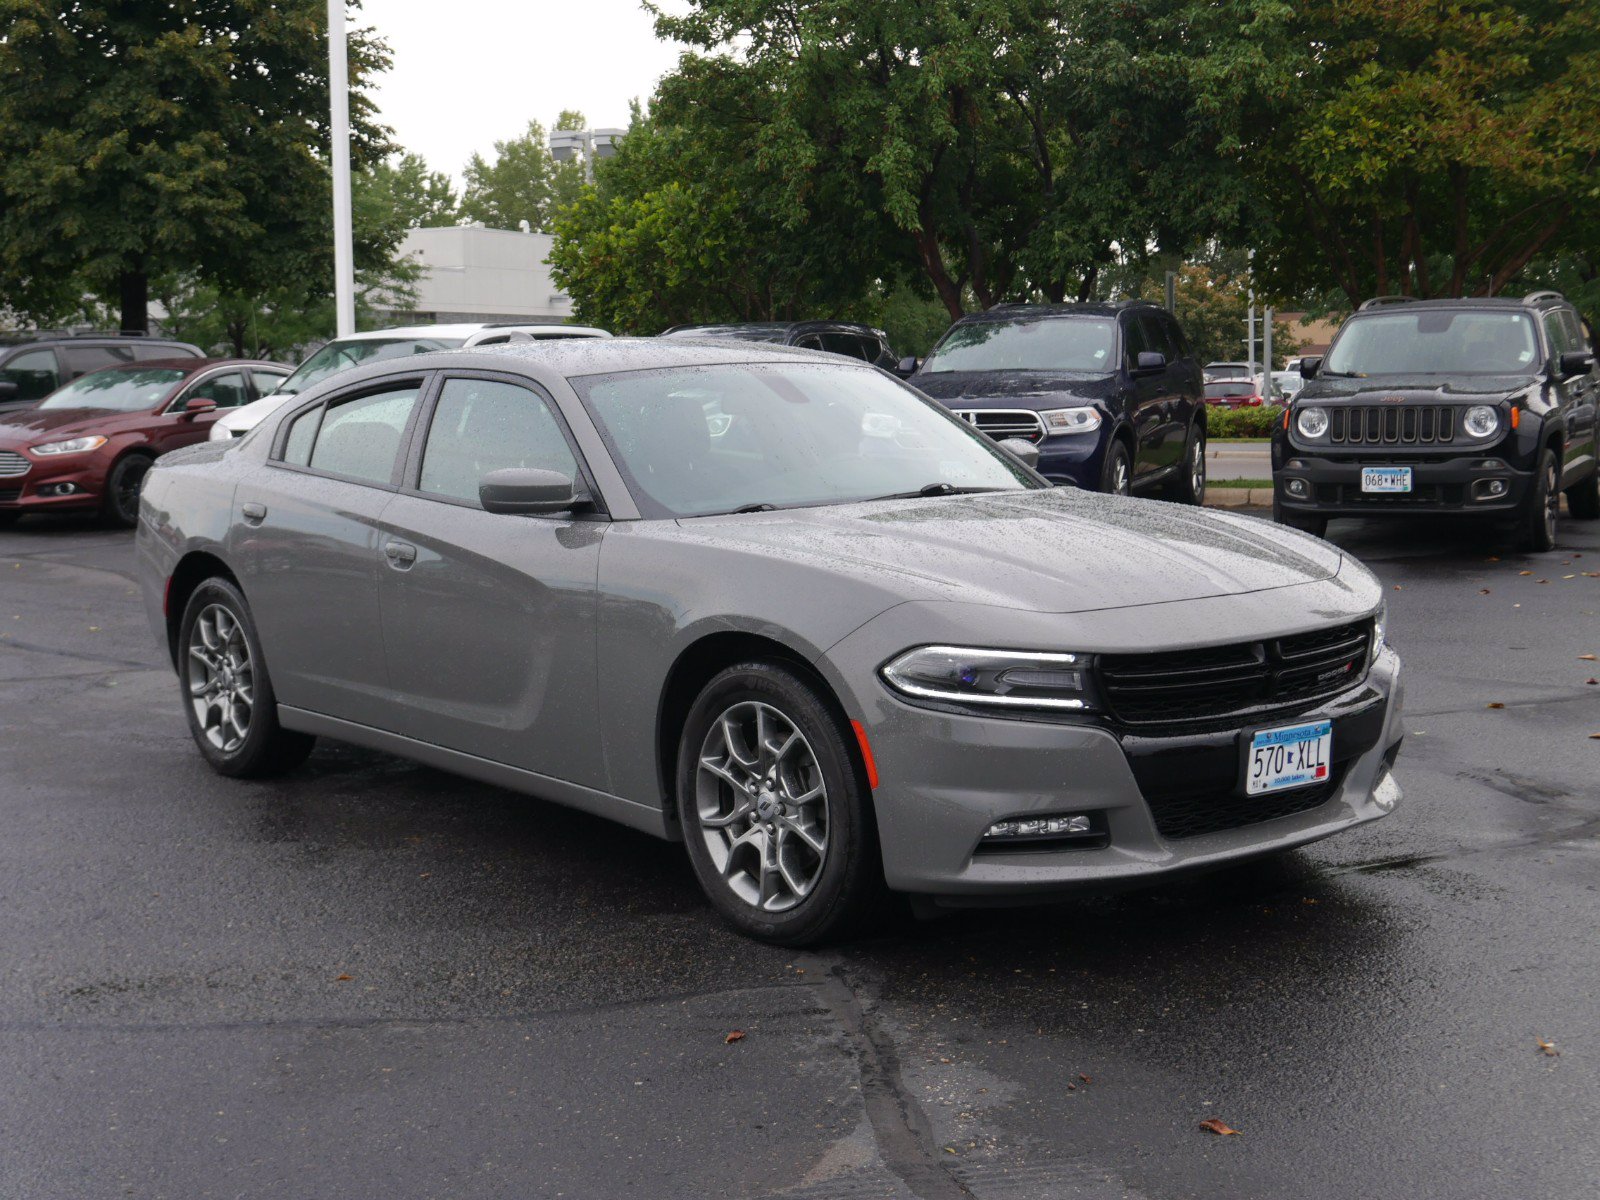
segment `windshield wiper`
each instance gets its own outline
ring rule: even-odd
[[[985,486],[963,487],[942,481],[936,481],[916,490],[877,496],[872,500],[885,500],[984,493],[1011,490],[1004,488]]]

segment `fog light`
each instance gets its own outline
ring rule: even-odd
[[[1079,815],[1001,820],[991,825],[984,835],[986,839],[1087,834],[1093,832],[1092,821],[1088,815]]]
[[[69,482],[43,486],[39,490],[40,495],[53,496],[73,495],[80,489],[74,484]]]
[[[1309,489],[1307,481],[1302,479],[1290,479],[1286,481],[1285,487],[1288,494],[1295,497],[1304,498],[1309,497]]]
[[[1510,491],[1508,481],[1500,479],[1475,480],[1473,487],[1475,497],[1479,499],[1492,499],[1506,497]]]

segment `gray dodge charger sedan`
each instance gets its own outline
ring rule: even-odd
[[[589,811],[685,844],[694,873],[718,910],[747,934],[792,945],[826,938],[889,889],[934,906],[1016,901],[1279,852],[1387,814],[1401,797],[1390,771],[1401,741],[1399,659],[1385,644],[1381,588],[1366,569],[1324,541],[1247,518],[1048,486],[1025,462],[1031,447],[1003,448],[883,371],[824,354],[743,344],[616,339],[424,355],[352,371],[304,393],[239,442],[202,444],[161,458],[143,489],[137,543],[152,626],[172,654],[195,743],[218,772],[244,778],[292,769],[319,735],[378,748]]]

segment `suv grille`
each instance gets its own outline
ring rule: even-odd
[[[970,424],[997,441],[1015,436],[1036,444],[1044,439],[1045,431],[1041,418],[1035,412],[1028,410],[952,410],[956,416]]]
[[[1331,779],[1317,785],[1254,796],[1239,795],[1231,792],[1194,792],[1147,799],[1155,824],[1162,837],[1179,839],[1217,832],[1311,811],[1330,800],[1339,787],[1344,772],[1336,766]]]
[[[0,478],[14,478],[27,474],[31,466],[30,461],[20,454],[12,451],[0,451]]]
[[[1369,620],[1285,638],[1194,650],[1150,654],[1102,656],[1098,665],[1101,683],[1112,718],[1131,730],[1172,733],[1237,721],[1240,717],[1277,709],[1302,706],[1348,689],[1365,676],[1373,628]]]
[[[1451,406],[1384,405],[1371,406],[1329,407],[1330,439],[1335,444],[1385,445],[1428,444],[1448,444],[1453,442],[1455,427],[1455,408]]]

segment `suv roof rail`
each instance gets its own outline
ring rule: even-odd
[[[1373,297],[1363,302],[1356,311],[1364,311],[1368,309],[1392,304],[1409,303],[1417,303],[1417,297],[1401,295],[1383,295]]]
[[[120,337],[141,338],[148,338],[153,336],[149,331],[129,330],[119,330],[115,331],[84,331],[72,333],[66,336],[74,338],[116,338]]]
[[[1541,289],[1532,292],[1523,297],[1522,303],[1529,305],[1552,300],[1559,302],[1565,302],[1565,297],[1558,291],[1551,289]]]

